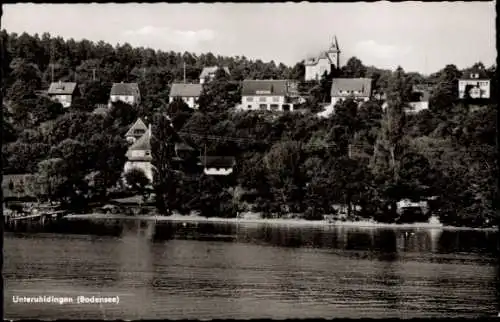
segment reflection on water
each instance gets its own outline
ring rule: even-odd
[[[6,234],[4,252],[5,310],[7,318],[33,318],[136,319],[159,318],[270,318],[395,317],[490,316],[497,313],[499,270],[496,262],[498,233],[475,231],[453,231],[434,229],[385,229],[334,227],[305,227],[258,224],[159,223],[135,220],[123,221],[71,221],[47,228],[46,233]],[[41,304],[21,305],[12,302],[12,295],[48,295],[61,296],[94,295],[120,295],[120,305],[59,305]]]

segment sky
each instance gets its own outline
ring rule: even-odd
[[[343,66],[352,55],[358,57],[364,64],[383,68],[394,69],[399,65],[409,72],[414,71],[426,74],[435,72],[452,63],[459,68],[466,68],[481,60],[487,68],[496,62],[495,27],[495,2],[410,2],[392,3],[384,1],[372,3],[250,3],[168,4],[164,3],[150,4],[7,4],[3,5],[2,28],[10,32],[36,34],[48,32],[52,35],[75,40],[88,39],[96,42],[102,40],[115,45],[127,42],[134,46],[141,46],[168,51],[203,53],[211,52],[216,55],[239,56],[266,61],[272,60],[291,66],[328,48],[335,34],[341,50],[340,62]]]

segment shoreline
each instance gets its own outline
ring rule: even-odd
[[[318,226],[339,227],[372,228],[386,228],[407,229],[411,228],[418,229],[464,230],[499,231],[495,228],[482,228],[462,227],[446,226],[441,224],[421,223],[406,224],[384,223],[379,223],[367,221],[336,221],[330,222],[326,220],[309,221],[302,219],[253,219],[235,218],[205,217],[189,215],[181,215],[175,214],[170,216],[158,215],[143,215],[135,216],[115,214],[99,214],[69,214],[62,219],[71,220],[86,220],[90,219],[113,220],[117,220],[121,219],[128,220],[140,220],[166,222],[180,222],[203,223],[221,223],[244,224],[268,224],[310,227]]]

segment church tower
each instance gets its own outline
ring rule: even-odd
[[[339,69],[340,67],[340,54],[341,52],[338,43],[337,37],[335,35],[334,38],[330,47],[328,51],[327,50],[327,54],[329,58],[331,63],[335,64],[336,68]]]

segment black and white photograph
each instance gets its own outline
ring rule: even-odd
[[[499,213],[497,125],[498,94],[496,16],[496,1],[452,2],[383,1],[339,3],[290,2],[274,3],[1,3],[1,38],[3,287],[4,319],[66,320],[229,319],[491,318],[500,317]]]

